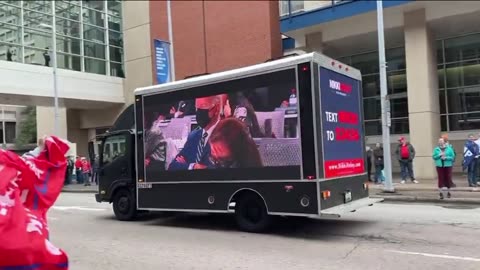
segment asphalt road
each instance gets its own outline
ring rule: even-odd
[[[402,270],[409,269],[434,270],[447,269],[480,270],[480,207],[456,206],[445,207],[441,206],[413,204],[378,204],[347,215],[340,219],[312,220],[291,219],[280,221],[270,234],[250,234],[237,231],[231,217],[218,215],[183,215],[177,216],[157,215],[146,217],[136,222],[122,222],[114,220],[110,204],[96,204],[92,194],[63,193],[49,215],[51,239],[55,245],[67,251],[70,259],[70,270],[130,270],[203,269],[207,270],[222,269],[289,269],[356,269]]]

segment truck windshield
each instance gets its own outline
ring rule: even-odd
[[[102,164],[107,164],[112,162],[120,157],[124,156],[126,153],[126,135],[115,135],[117,136],[112,136],[107,138],[103,144],[102,160]]]

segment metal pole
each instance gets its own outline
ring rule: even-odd
[[[58,102],[57,76],[57,60],[56,53],[57,55],[56,42],[56,22],[55,5],[55,1],[51,1],[52,9],[52,49],[53,53],[52,54],[53,70],[54,92],[54,135],[59,136],[58,132],[59,126],[58,128],[59,123]]]
[[[3,147],[6,151],[7,148],[6,141],[6,134],[5,117],[4,106],[2,106],[2,133],[3,139],[2,141]]]
[[[168,31],[170,44],[169,49],[170,47],[170,71],[171,81],[175,81],[175,68],[174,51],[173,32],[172,27],[171,8],[171,1],[167,0],[167,13],[168,27]]]
[[[386,70],[387,66],[385,52],[384,30],[383,9],[383,4],[381,0],[377,0],[377,24],[378,38],[379,60],[380,77],[381,97],[382,123],[382,139],[383,143],[384,165],[385,181],[384,192],[394,192],[394,188],[392,180],[390,139],[390,104],[387,95],[387,77]]]

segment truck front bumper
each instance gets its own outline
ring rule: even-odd
[[[96,201],[99,203],[101,203],[103,200],[102,196],[100,195],[102,194],[96,193],[95,196]]]

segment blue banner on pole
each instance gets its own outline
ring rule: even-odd
[[[171,81],[170,70],[170,43],[162,40],[154,39],[155,57],[155,63],[157,83],[160,84],[167,83]]]

